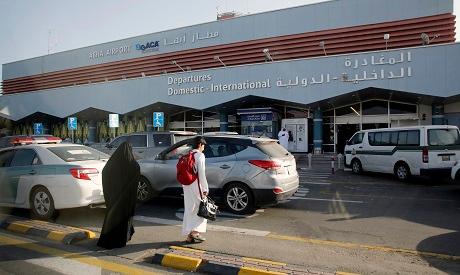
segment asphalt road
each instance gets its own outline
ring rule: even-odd
[[[247,216],[238,216],[222,211],[219,220],[208,225],[207,242],[194,246],[201,249],[224,253],[286,262],[328,272],[342,271],[366,274],[460,274],[460,184],[447,180],[418,178],[406,183],[397,182],[391,175],[373,174],[356,175],[341,171],[332,176],[329,168],[320,166],[311,170],[300,170],[301,186],[298,193],[289,200]],[[138,207],[135,218],[136,232],[133,240],[126,248],[109,252],[118,257],[136,259],[153,255],[155,249],[172,245],[184,245],[180,230],[183,207],[181,199],[158,198]],[[56,222],[100,231],[106,209],[100,208],[93,209],[81,208],[62,211]],[[88,250],[98,250],[93,241],[77,245]],[[13,214],[26,216],[28,211],[14,210]]]

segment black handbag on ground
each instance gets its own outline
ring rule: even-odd
[[[202,194],[200,185],[199,180],[197,181],[201,199],[197,215],[200,217],[213,221],[215,221],[218,210],[218,207],[212,199],[208,196],[203,197]]]

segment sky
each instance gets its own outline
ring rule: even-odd
[[[249,14],[320,2],[325,0],[195,0],[191,1],[181,0],[87,0],[0,0],[0,64],[21,60],[44,55],[112,41],[145,34],[212,21],[216,20],[217,13],[232,11]],[[454,0],[454,14],[460,15],[460,0]],[[457,33],[460,29],[459,25],[460,17],[457,21]],[[0,76],[3,71],[0,66]]]

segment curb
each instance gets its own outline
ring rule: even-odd
[[[225,263],[214,261],[205,261],[200,258],[196,258],[178,255],[173,253],[156,253],[152,259],[152,263],[168,267],[185,271],[194,272],[200,272],[209,274],[236,275],[284,275],[289,273],[276,272],[259,269],[255,268],[247,267],[240,267]]]
[[[59,241],[65,244],[69,244],[77,240],[92,239],[96,237],[96,234],[92,231],[63,225],[36,220],[19,219],[19,218],[8,217],[0,223],[0,227],[6,230],[18,233],[40,237],[56,241]]]
[[[184,247],[172,246],[168,249],[161,249],[156,252],[152,259],[152,263],[167,267],[190,272],[197,272],[209,274],[230,275],[267,275],[300,274],[330,274],[332,273],[315,272],[302,267],[298,267],[282,263],[264,260],[215,253]]]

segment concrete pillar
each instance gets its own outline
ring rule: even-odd
[[[91,120],[89,121],[88,122],[88,142],[90,143],[94,142],[98,142],[97,137],[97,122],[95,120]]]
[[[322,152],[322,142],[323,144],[322,136],[323,138],[322,129],[323,125],[322,114],[321,110],[319,108],[314,111],[314,115],[313,122],[314,120],[313,131],[313,136],[314,150],[314,154],[321,154]]]
[[[223,132],[228,131],[228,116],[226,112],[221,112],[219,113],[220,119],[220,131]]]
[[[432,124],[435,125],[441,125],[445,124],[444,113],[444,106],[443,104],[439,104],[437,105],[432,105]]]
[[[151,114],[147,116],[146,123],[146,131],[149,132],[154,131],[153,122],[153,114]]]

